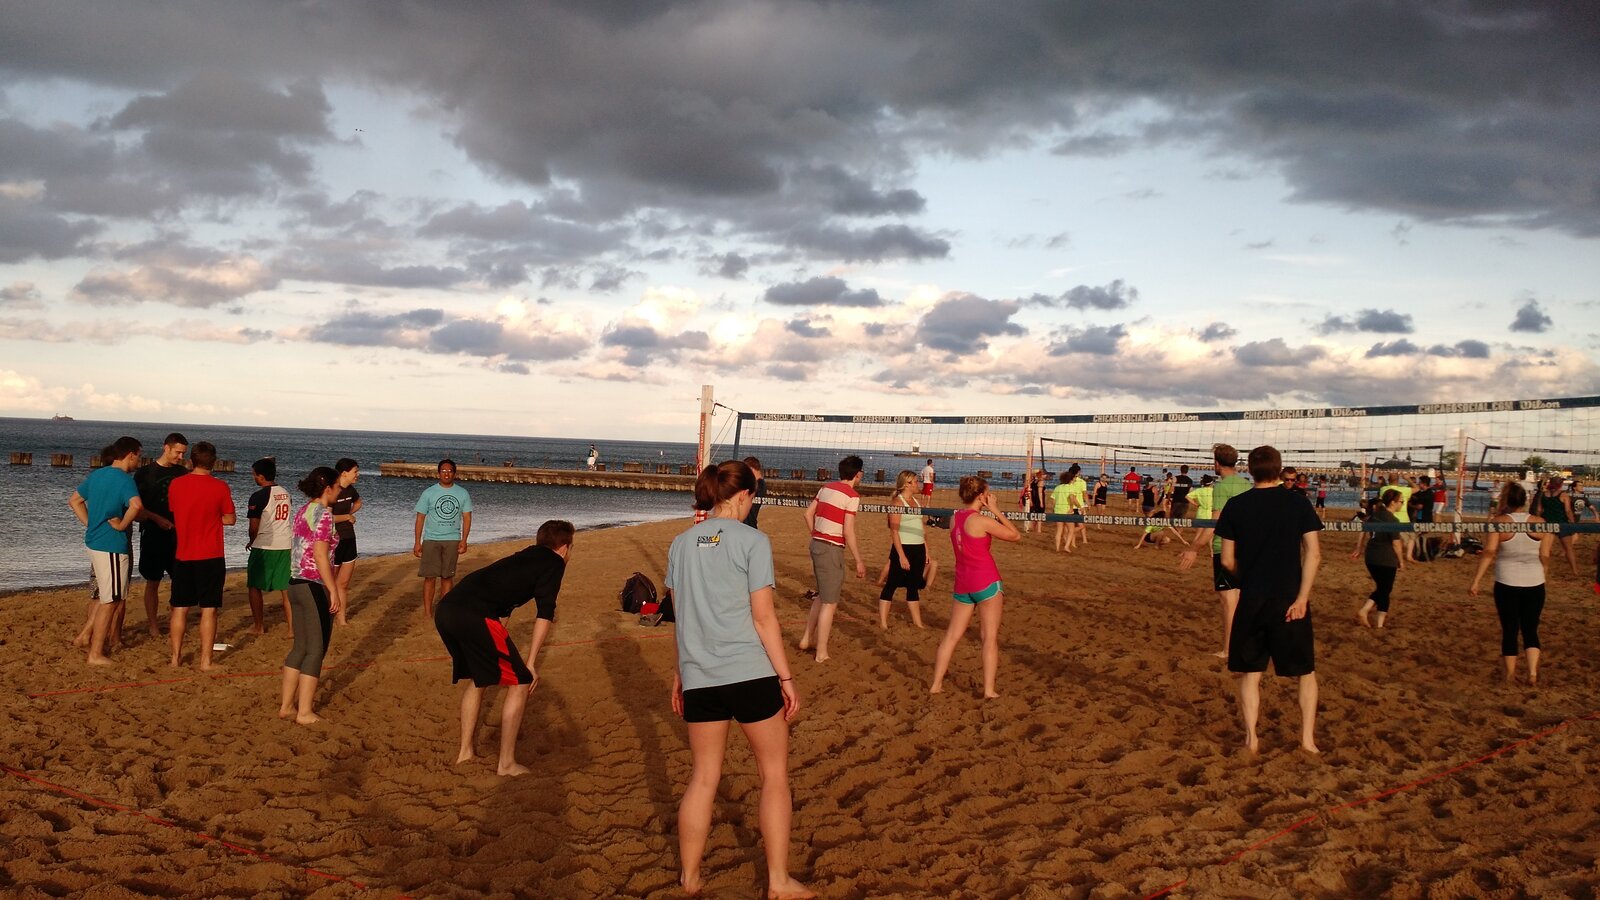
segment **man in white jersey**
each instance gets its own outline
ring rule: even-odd
[[[264,634],[264,594],[269,591],[279,592],[291,638],[293,629],[287,592],[290,578],[292,539],[291,499],[286,490],[275,483],[276,463],[273,457],[257,460],[252,467],[258,490],[251,495],[247,509],[249,535],[246,546],[249,551],[247,566],[247,583],[250,606],[254,622],[252,634]]]

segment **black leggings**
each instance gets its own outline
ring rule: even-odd
[[[923,577],[926,559],[926,548],[924,544],[902,544],[907,561],[910,565],[909,569],[899,566],[899,558],[891,546],[889,554],[890,569],[888,578],[880,593],[879,600],[890,601],[898,588],[905,588],[907,602],[920,602],[919,590],[924,586]]]
[[[325,588],[321,583],[301,580],[291,580],[287,593],[293,615],[294,635],[292,647],[285,659],[284,666],[310,676],[319,678],[332,630],[332,622],[329,599]]]
[[[1391,594],[1398,570],[1397,567],[1376,565],[1368,562],[1366,567],[1375,584],[1375,589],[1369,596],[1374,603],[1377,611],[1385,614],[1389,611]]]
[[[1514,658],[1518,653],[1517,637],[1520,629],[1523,647],[1527,649],[1539,649],[1538,625],[1545,599],[1545,584],[1523,587],[1510,586],[1497,582],[1494,586],[1494,599],[1502,630],[1501,656]]]

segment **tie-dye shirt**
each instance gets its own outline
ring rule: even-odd
[[[321,583],[322,579],[317,568],[314,546],[317,542],[327,542],[330,561],[339,541],[339,537],[334,527],[332,510],[315,502],[309,502],[300,509],[293,522],[292,578]]]

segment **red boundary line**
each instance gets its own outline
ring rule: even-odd
[[[239,844],[202,832],[190,832],[187,827],[140,810],[96,797],[49,781],[5,765],[0,765],[0,771],[67,797],[78,800],[90,806],[112,810],[140,818],[157,825],[180,832],[188,832],[189,836],[202,843],[214,843],[234,853],[251,857],[263,861],[275,862],[333,882],[346,883],[363,890],[378,890],[352,878],[318,870],[305,865],[276,858],[266,852]],[[410,900],[404,895],[397,895],[398,900]]]
[[[24,696],[30,699],[87,693],[98,693],[116,690],[190,682],[202,678],[213,680],[268,677],[277,677],[280,671],[257,671],[253,672],[221,673],[205,676],[189,676],[140,682],[131,682],[108,685],[29,693]],[[636,635],[622,635],[554,643],[547,645],[549,649],[621,640],[641,640],[667,637],[671,632],[655,632]],[[356,663],[345,663],[325,666],[324,670],[374,667],[391,661],[380,660]],[[448,661],[449,655],[440,656],[416,657],[397,660],[401,663]]]
[[[1556,725],[1434,774],[1364,797],[1331,806],[1321,811],[1300,819],[1274,833],[1247,846],[1212,866],[1224,866],[1237,862],[1246,855],[1323,818],[1370,803],[1381,801],[1407,791],[1422,787],[1498,757],[1518,748],[1538,741],[1569,728],[1580,722],[1600,719],[1600,709],[1568,719]],[[1189,879],[1184,879],[1146,896],[1145,900],[1163,897],[1187,885]]]

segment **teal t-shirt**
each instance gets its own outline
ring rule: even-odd
[[[89,550],[126,554],[131,553],[130,532],[113,529],[107,520],[123,517],[131,500],[139,496],[137,487],[131,475],[114,466],[106,466],[92,472],[75,491],[86,502],[88,521],[84,543]]]
[[[463,515],[473,511],[469,493],[457,483],[448,488],[436,483],[425,490],[417,502],[415,512],[425,516],[422,540],[437,541],[457,541],[461,539]]]
[[[1220,518],[1223,510],[1229,500],[1248,491],[1252,488],[1251,482],[1238,474],[1233,474],[1220,479],[1212,485],[1212,505],[1214,517]],[[1221,538],[1214,535],[1212,542],[1212,554],[1221,554]]]
[[[715,518],[694,525],[674,539],[669,550],[665,586],[673,592],[679,671],[685,690],[725,685],[775,676],[775,670],[754,627],[750,593],[774,585],[774,571],[769,539],[763,532],[729,519]]]

